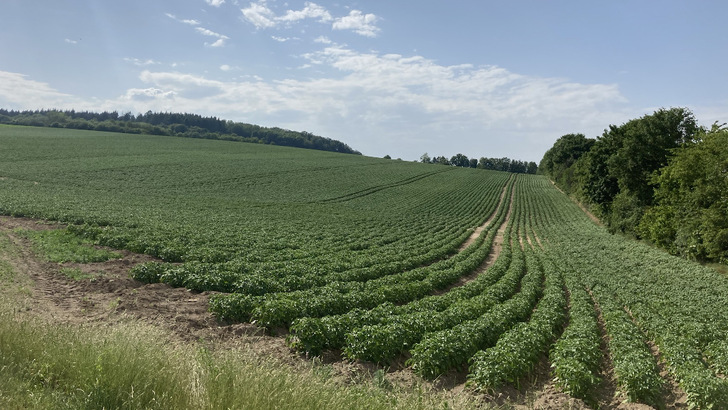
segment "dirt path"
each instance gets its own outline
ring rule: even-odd
[[[459,253],[475,242],[484,230],[490,226],[497,215],[498,211],[503,204],[506,193],[507,192],[508,184],[514,176],[512,174],[504,186],[500,195],[498,204],[492,214],[483,224],[476,228],[466,241],[462,244],[458,250]],[[509,213],[510,216],[510,210]]]
[[[515,196],[515,187],[511,192],[508,202],[508,210],[503,222],[499,227],[493,240],[489,254],[483,262],[472,272],[466,275],[462,276],[454,283],[442,290],[436,292],[433,294],[443,294],[458,286],[462,286],[476,279],[481,274],[487,270],[498,258],[502,250],[505,232],[511,217],[513,206],[513,200]],[[503,200],[506,192],[505,188],[501,195],[501,199],[499,207],[504,205]],[[484,225],[488,225],[495,216],[492,216]]]
[[[570,198],[592,221],[598,225],[603,226],[603,223],[594,215],[580,202],[568,195],[561,189],[556,185],[554,181],[550,180],[549,180],[552,184],[557,190]]]

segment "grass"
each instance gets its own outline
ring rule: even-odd
[[[40,231],[24,230],[16,230],[17,233],[27,238],[32,242],[34,251],[48,261],[60,263],[71,262],[82,263],[103,262],[111,259],[120,258],[121,254],[107,250],[93,247],[93,243],[89,240],[77,236],[65,229],[57,229],[55,230],[44,230]]]
[[[149,409],[214,409],[237,408],[272,409],[341,408],[354,409],[431,408],[470,407],[469,399],[459,398],[455,404],[440,395],[422,390],[402,391],[383,380],[385,375],[376,373],[369,381],[351,386],[338,385],[314,363],[302,370],[294,370],[272,358],[263,358],[243,349],[236,349],[213,352],[195,345],[174,345],[157,329],[135,321],[111,327],[76,327],[21,317],[4,305],[0,310],[0,408]]]
[[[98,276],[91,273],[85,273],[79,268],[63,267],[59,270],[61,274],[71,279],[76,280],[85,280],[89,279],[92,280]]]
[[[711,268],[720,273],[728,276],[728,265],[724,264],[714,263],[710,263],[705,265],[710,268]]]

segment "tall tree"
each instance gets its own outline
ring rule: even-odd
[[[543,173],[547,175],[558,185],[564,190],[571,193],[575,190],[575,184],[574,165],[584,154],[588,152],[594,144],[596,140],[587,138],[582,134],[566,134],[559,138],[554,144],[544,155],[539,167]]]
[[[651,181],[657,186],[655,197],[658,205],[648,210],[640,223],[639,230],[642,235],[673,253],[695,259],[723,261],[728,263],[728,130],[715,124],[710,131],[698,134],[694,142],[684,144],[682,148],[675,151],[675,155],[663,169]]]

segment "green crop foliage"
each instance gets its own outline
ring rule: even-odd
[[[644,244],[613,235],[591,221],[567,196],[555,189],[545,177],[386,160],[326,152],[232,142],[24,127],[0,127],[0,214],[33,217],[67,224],[66,229],[35,233],[36,240],[77,255],[100,245],[156,256],[160,260],[135,266],[130,274],[143,283],[161,282],[198,291],[214,291],[209,308],[221,320],[253,322],[266,327],[289,326],[289,345],[312,355],[338,348],[348,357],[383,363],[403,357],[416,373],[431,378],[469,365],[471,384],[484,389],[497,389],[504,384],[519,384],[541,359],[550,361],[551,376],[562,390],[594,405],[592,394],[605,365],[615,372],[618,388],[628,400],[663,406],[663,379],[655,367],[660,359],[687,395],[689,406],[696,408],[728,408],[728,384],[724,378],[728,364],[728,278],[711,269],[666,254]],[[476,228],[485,227],[471,245],[461,248]],[[492,251],[500,248],[499,258],[484,266]]]

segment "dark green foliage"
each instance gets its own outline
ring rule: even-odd
[[[676,151],[668,166],[661,169],[659,174],[654,177],[653,182],[657,187],[655,194],[658,205],[648,210],[639,227],[640,233],[646,238],[676,254],[695,259],[728,262],[728,131],[715,125],[711,131],[699,133],[695,141]]]
[[[499,158],[491,158],[481,157],[479,160],[475,158],[469,158],[463,154],[459,153],[449,159],[443,156],[436,156],[431,158],[426,152],[420,158],[420,162],[427,163],[456,166],[508,172],[515,173],[536,174],[539,168],[535,162],[529,162],[518,160],[513,160],[507,157]]]
[[[583,188],[584,196],[598,206],[606,216],[606,222],[612,230],[634,234],[646,207],[653,205],[653,188],[651,181],[652,174],[667,164],[671,151],[691,141],[698,129],[695,119],[689,110],[682,108],[673,108],[668,110],[662,109],[638,119],[632,120],[618,127],[612,126],[598,139],[585,160],[589,163],[585,177],[588,182]]]
[[[574,165],[582,156],[588,152],[594,144],[595,140],[586,138],[583,134],[567,134],[558,139],[553,146],[544,155],[539,166],[540,171],[548,176],[564,190],[571,193],[575,188],[575,172]]]
[[[579,134],[569,134],[560,138],[541,160],[541,170],[566,192],[589,205],[612,232],[622,232],[647,239],[675,254],[694,259],[722,262],[728,258],[728,203],[725,197],[726,187],[726,131],[715,125],[711,131],[699,128],[692,113],[684,108],[663,109],[618,126],[611,125],[597,140],[590,140]]]
[[[151,111],[134,116],[130,113],[106,112],[101,113],[51,110],[19,111],[0,109],[0,123],[33,126],[41,126],[137,134],[146,134],[260,143],[354,154],[361,154],[340,141],[314,135],[305,131],[299,132],[276,128],[269,128],[250,124],[227,121],[213,117],[204,117],[196,114],[182,113],[155,113]]]
[[[466,321],[452,328],[426,334],[411,350],[411,358],[407,361],[417,373],[425,377],[434,378],[451,369],[465,364],[476,352],[494,345],[502,334],[516,324],[529,316],[543,290],[543,271],[539,268],[535,258],[531,253],[527,253],[527,273],[522,280],[520,292],[502,304],[498,304],[481,316],[473,320]]]

